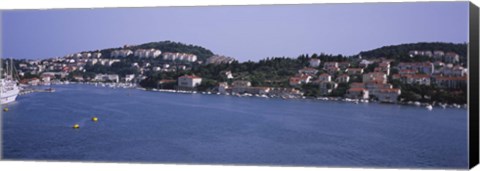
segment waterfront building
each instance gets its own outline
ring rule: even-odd
[[[219,82],[218,91],[218,92],[222,94],[226,94],[230,92],[228,91],[231,91],[231,88],[229,87],[227,82],[221,82],[220,84]]]
[[[380,89],[376,95],[375,95],[378,99],[380,102],[389,103],[396,103],[398,101],[398,97],[401,93],[401,91],[400,89],[392,88],[383,88],[385,89]]]
[[[190,88],[194,88],[201,84],[202,80],[202,78],[194,75],[185,75],[178,78],[178,86],[181,87]]]
[[[233,81],[232,86],[235,87],[249,87],[251,86],[251,82],[250,81],[236,80],[237,81]]]
[[[338,84],[334,82],[330,81],[325,81],[327,82],[320,82],[319,84],[320,90],[320,94],[323,95],[327,95],[331,93],[332,91],[338,87]]]
[[[94,81],[107,82],[105,81],[110,82],[114,82],[118,83],[119,81],[119,76],[116,74],[96,74],[94,80]]]
[[[134,74],[127,74],[125,77],[125,82],[130,82],[134,80],[135,76]]]
[[[371,82],[369,83],[365,83],[363,88],[366,88],[369,92],[370,95],[377,96],[380,92],[380,90],[385,89],[390,89],[394,86],[388,83],[381,83]]]
[[[346,94],[345,95],[346,98],[357,99],[368,99],[369,97],[369,91],[367,89],[363,88],[355,88],[351,87],[353,88],[348,89]]]

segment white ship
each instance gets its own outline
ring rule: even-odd
[[[10,73],[8,73],[8,63],[7,65],[7,74],[5,78],[0,78],[0,104],[2,105],[13,102],[15,101],[20,91],[18,85],[17,87],[17,82],[15,79],[14,80],[12,75],[13,71],[13,66],[14,65],[10,66]]]
[[[13,102],[17,97],[19,93],[19,89],[16,81],[10,78],[8,78],[2,79],[4,78],[0,79],[0,83],[1,91],[0,95],[1,99],[0,100],[0,104],[5,104]]]

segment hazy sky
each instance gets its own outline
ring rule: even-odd
[[[217,54],[231,56],[243,61],[260,59],[273,56],[287,56],[294,57],[306,53],[321,53],[350,55],[382,46],[405,43],[438,41],[459,43],[468,42],[468,2],[430,2],[428,3],[385,3],[339,4],[291,5],[257,6],[179,7],[137,8],[83,9],[51,10],[23,10],[2,12],[2,34],[3,57],[26,58],[34,59],[60,56],[81,51],[117,47],[127,44],[138,44],[156,41],[170,40],[203,46]]]

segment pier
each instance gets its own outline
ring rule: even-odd
[[[19,94],[20,95],[24,95],[37,92],[55,92],[55,90],[51,88],[47,88],[49,89],[25,89],[20,91]]]

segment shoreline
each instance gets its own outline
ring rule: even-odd
[[[381,102],[362,99],[353,99],[338,97],[310,97],[304,96],[296,97],[292,97],[264,95],[255,95],[247,93],[241,94],[229,93],[225,94],[206,91],[190,91],[182,90],[146,88],[141,87],[136,84],[132,83],[113,83],[91,82],[58,82],[47,85],[35,85],[38,86],[63,85],[76,84],[88,85],[92,85],[96,87],[100,87],[116,89],[134,89],[146,91],[171,93],[188,94],[216,95],[230,96],[241,97],[249,97],[269,99],[298,100],[305,99],[315,101],[332,101],[348,103],[361,104],[366,104],[370,103],[390,105],[413,106],[422,107],[430,110],[434,107],[444,109],[449,108],[464,109],[468,109],[468,104],[453,104],[431,103],[425,103],[409,101],[408,102],[386,103]],[[31,87],[36,87],[34,86],[28,86]]]

